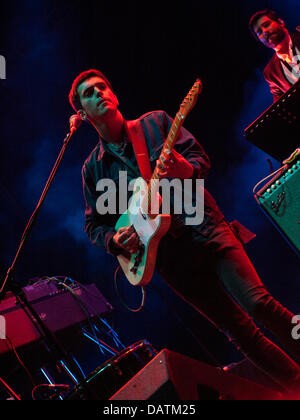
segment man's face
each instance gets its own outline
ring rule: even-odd
[[[92,122],[102,120],[108,112],[112,111],[116,111],[119,104],[117,98],[113,92],[107,84],[102,78],[98,76],[94,76],[86,80],[79,85],[77,90],[81,102],[82,108],[86,113],[88,117]]]
[[[275,49],[285,38],[288,32],[283,23],[278,22],[271,19],[267,16],[263,16],[258,19],[254,26],[254,30],[258,38],[266,47]]]

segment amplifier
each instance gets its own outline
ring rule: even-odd
[[[22,288],[28,300],[41,319],[51,331],[57,332],[80,323],[86,320],[88,316],[92,317],[109,312],[113,309],[93,283],[84,287],[78,286],[72,288],[72,293],[58,287],[52,282],[43,281],[33,285]],[[28,313],[24,311],[14,296],[4,299],[0,304],[0,315],[5,318],[6,330],[6,335],[12,342],[15,348],[37,341],[41,338],[39,333],[35,326],[35,322]],[[11,346],[7,340],[0,340],[0,354],[6,352],[11,351]]]
[[[256,200],[271,221],[287,241],[299,257],[300,255],[300,157],[290,165],[286,165],[279,170],[279,171],[268,184],[263,187],[255,196]]]

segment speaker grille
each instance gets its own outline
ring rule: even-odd
[[[256,198],[273,223],[288,241],[300,256],[300,161],[298,160],[294,165],[276,177],[265,187],[258,193]]]

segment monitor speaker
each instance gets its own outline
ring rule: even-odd
[[[229,373],[220,368],[213,367],[183,355],[164,349],[139,372],[117,392],[109,400],[218,400],[222,399],[229,400],[280,400],[281,394],[248,380]]]

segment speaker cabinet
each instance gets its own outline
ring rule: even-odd
[[[117,392],[109,400],[217,400],[221,399],[230,400],[280,400],[282,395],[278,393],[248,380],[226,372],[221,368],[213,367],[180,354],[164,349],[139,372]]]
[[[292,165],[281,168],[281,170],[270,182],[255,195],[257,201],[267,216],[298,255],[300,257],[300,160],[298,159]]]

